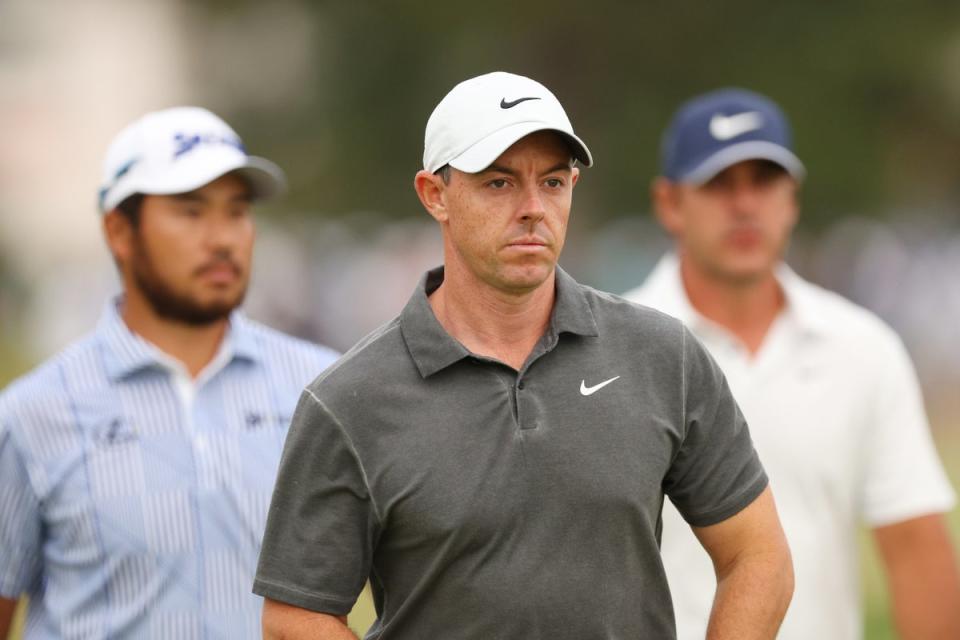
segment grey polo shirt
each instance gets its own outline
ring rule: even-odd
[[[692,525],[711,525],[737,513],[760,494],[767,482],[742,417],[717,366],[677,319],[578,284],[558,267],[555,305],[549,327],[519,371],[492,359],[473,355],[443,330],[426,298],[442,281],[442,268],[428,273],[399,317],[357,345],[304,391],[290,429],[273,498],[254,591],[267,597],[320,612],[346,615],[369,577],[379,618],[367,636],[382,639],[593,639],[674,638],[672,605],[659,554],[660,513],[665,493]]]

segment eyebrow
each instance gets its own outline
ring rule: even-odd
[[[208,200],[198,192],[200,191],[192,191],[188,192],[176,194],[171,194],[170,197],[176,200],[184,202],[204,202]],[[253,198],[252,194],[248,190],[241,193],[230,198],[230,202],[252,202]]]
[[[517,176],[517,172],[511,168],[495,164],[491,164],[486,168],[479,172],[480,175],[495,172],[502,173],[513,176]],[[573,164],[572,160],[567,160],[557,164],[543,172],[543,175],[557,171],[567,171],[572,170]]]

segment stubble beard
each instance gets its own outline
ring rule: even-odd
[[[208,326],[228,318],[231,312],[242,304],[247,288],[246,283],[233,298],[204,304],[188,295],[175,291],[158,274],[148,250],[142,242],[137,241],[137,250],[131,263],[131,272],[135,285],[156,315],[164,319],[196,327]]]

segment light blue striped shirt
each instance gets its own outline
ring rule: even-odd
[[[194,383],[188,383],[177,364],[126,328],[112,302],[94,332],[8,387],[0,396],[0,595],[14,599],[24,592],[30,596],[25,638],[259,638],[261,599],[251,593],[263,529],[286,431],[301,390],[336,358],[337,353],[276,332],[234,313],[218,356]]]

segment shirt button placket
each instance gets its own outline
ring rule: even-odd
[[[526,415],[525,408],[522,398],[522,394],[525,388],[525,383],[523,379],[519,379],[515,386],[515,401],[517,425],[520,430],[527,430],[535,427],[535,424],[529,424],[528,416]]]

